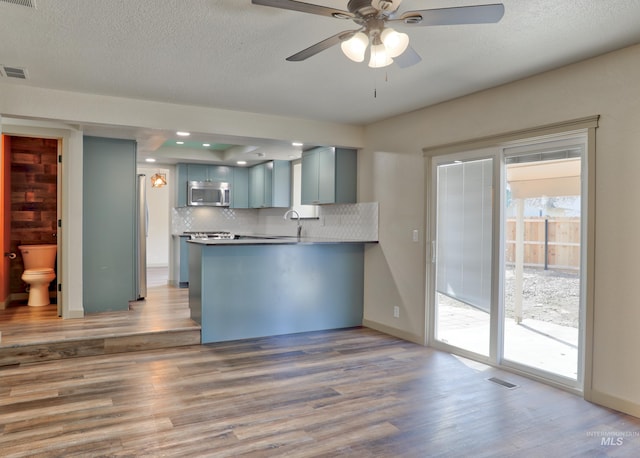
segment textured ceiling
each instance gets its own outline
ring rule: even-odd
[[[428,27],[409,28],[411,45],[422,57],[422,62],[409,68],[390,67],[374,70],[346,59],[337,46],[302,62],[286,62],[284,58],[338,32],[355,28],[352,22],[310,14],[252,5],[250,0],[35,0],[36,9],[0,1],[0,64],[27,68],[28,80],[4,82],[84,92],[355,124],[364,124],[478,91],[640,42],[640,0],[504,0],[505,15],[499,24]],[[483,3],[470,0],[403,0],[401,11]],[[316,0],[316,4],[346,9],[347,0]]]

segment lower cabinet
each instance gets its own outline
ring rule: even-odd
[[[185,288],[189,286],[189,262],[188,255],[189,251],[187,241],[190,238],[185,236],[179,236],[179,259],[178,286],[181,288]]]

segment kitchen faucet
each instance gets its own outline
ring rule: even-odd
[[[295,216],[297,220],[297,235],[298,241],[301,237],[301,234],[302,228],[299,214],[296,210],[290,209],[285,213],[283,218],[286,220],[289,215]]]

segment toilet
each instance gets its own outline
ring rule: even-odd
[[[22,280],[29,285],[28,306],[44,306],[50,304],[49,293],[49,285],[56,277],[54,269],[56,256],[57,245],[53,244],[45,244],[43,245],[21,245],[18,247],[21,252],[25,269],[21,277]]]

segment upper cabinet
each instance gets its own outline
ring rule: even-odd
[[[281,207],[290,207],[291,182],[291,165],[289,161],[275,160],[253,166],[249,170],[249,208],[256,208]]]
[[[228,182],[231,184],[232,194],[233,199],[234,167],[202,164],[189,164],[181,163],[176,165],[177,185],[177,206],[187,206],[187,183],[190,181],[205,181]]]
[[[289,207],[291,203],[291,162],[283,160],[274,160],[248,168],[240,167],[217,166],[201,164],[189,164],[181,163],[176,165],[177,187],[177,206],[187,206],[187,182],[192,181],[220,181],[230,183],[231,188],[230,197],[230,208],[248,208]]]
[[[319,147],[302,152],[302,177],[301,200],[302,204],[307,205],[343,203],[355,203],[357,198],[357,150],[352,149],[328,147]]]
[[[232,167],[215,165],[199,164],[187,164],[188,181],[209,181],[230,182],[232,179]]]
[[[230,195],[230,208],[249,208],[249,169],[245,167],[233,167],[233,180]]]

